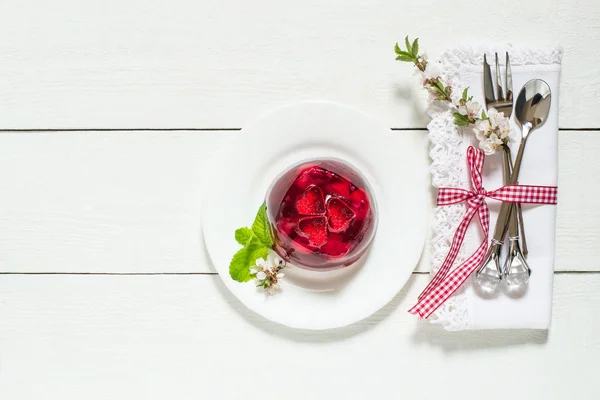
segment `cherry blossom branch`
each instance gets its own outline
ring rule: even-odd
[[[493,154],[498,149],[509,142],[510,126],[509,121],[502,112],[498,113],[494,108],[490,108],[486,114],[478,102],[473,102],[473,96],[469,96],[468,87],[463,90],[461,98],[453,98],[454,88],[443,73],[440,62],[430,62],[424,53],[420,56],[418,38],[411,43],[407,35],[404,40],[406,49],[401,49],[398,43],[395,44],[396,61],[413,63],[421,75],[421,85],[430,93],[430,101],[438,101],[445,102],[453,110],[454,124],[460,127],[471,127],[479,142],[479,147],[488,155]]]

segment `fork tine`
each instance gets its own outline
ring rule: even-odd
[[[506,52],[506,100],[512,102],[513,98],[512,72],[510,63],[509,54],[510,53]]]
[[[487,61],[485,53],[483,59],[483,75],[484,85],[485,105],[486,111],[489,107],[489,103],[490,105],[495,99],[490,66]]]
[[[500,100],[504,100],[504,94],[502,82],[500,69],[499,67],[498,56],[496,52],[495,54],[496,76],[496,85],[497,99]]]

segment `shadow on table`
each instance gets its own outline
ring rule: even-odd
[[[501,348],[531,344],[544,345],[548,339],[548,330],[511,329],[501,330],[484,330],[453,332],[446,331],[439,325],[416,320],[416,317],[409,316],[403,308],[407,308],[407,296],[415,282],[414,275],[398,295],[383,308],[368,318],[347,327],[318,331],[289,328],[270,321],[248,309],[231,294],[220,280],[216,280],[217,287],[222,296],[234,310],[256,328],[269,334],[300,342],[310,342],[321,343],[342,341],[365,333],[372,329],[395,312],[401,312],[407,315],[403,318],[402,325],[409,324],[414,328],[409,340],[416,346],[428,345],[438,347],[449,352]],[[403,336],[399,331],[399,340]],[[388,329],[395,329],[392,325]]]
[[[404,287],[401,292],[384,307],[374,314],[369,317],[349,326],[334,329],[322,330],[307,330],[290,328],[268,320],[244,306],[241,302],[231,295],[229,291],[220,280],[216,281],[217,288],[223,297],[234,310],[257,328],[269,334],[280,336],[294,341],[305,342],[329,342],[342,341],[363,333],[371,329],[385,319],[393,312],[397,309],[399,304],[403,302],[408,292],[414,283],[414,278],[411,278]]]
[[[427,344],[439,347],[448,352],[458,351],[503,348],[523,345],[528,344],[535,344],[542,345],[546,343],[548,339],[548,330],[514,329],[472,330],[465,331],[451,332],[445,330],[439,325],[420,321],[416,327],[412,340],[416,345]]]

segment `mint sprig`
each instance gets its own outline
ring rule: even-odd
[[[260,258],[266,259],[273,244],[272,238],[266,211],[266,204],[263,203],[257,213],[251,228],[245,227],[240,228],[235,231],[235,240],[244,247],[237,251],[231,260],[229,268],[230,276],[235,280],[239,282],[246,282],[255,277],[250,271],[250,268],[256,264],[256,260]]]

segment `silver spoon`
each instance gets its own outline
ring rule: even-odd
[[[509,184],[517,183],[522,160],[527,139],[532,132],[546,121],[549,112],[551,100],[551,89],[545,81],[538,79],[528,81],[521,90],[516,100],[515,113],[522,130],[522,138],[514,165]],[[491,290],[495,289],[503,277],[505,270],[508,274],[512,268],[507,259],[508,270],[500,268],[500,252],[510,215],[515,204],[503,201],[497,220],[491,246],[483,264],[476,272],[476,280],[482,286]],[[525,274],[517,278],[512,281],[528,281],[530,271],[521,253],[518,259],[523,262],[520,268],[514,267]],[[510,243],[516,243],[518,248],[518,239]]]
[[[523,147],[528,134],[536,128],[542,125],[547,118],[551,101],[550,90],[545,81],[529,81],[532,82],[530,91],[525,90],[529,83],[527,83],[517,99],[517,119],[522,128],[523,134],[523,139],[521,147]],[[519,245],[519,236],[515,226],[511,227],[509,221],[509,252],[505,263],[504,270],[505,278],[508,285],[513,286],[525,285],[529,280],[531,272]],[[511,213],[517,212],[516,204],[511,207]],[[534,97],[539,94],[539,97]]]

